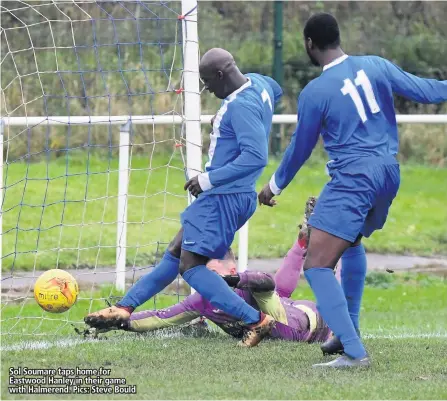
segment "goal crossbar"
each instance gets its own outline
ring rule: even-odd
[[[6,126],[34,126],[42,124],[55,125],[67,125],[71,124],[76,125],[121,125],[130,122],[137,125],[154,125],[181,124],[188,121],[185,116],[177,115],[122,115],[120,116],[59,116],[37,117],[12,117],[2,118],[2,123]],[[447,114],[401,114],[397,116],[397,123],[417,123],[432,124],[447,123]],[[273,116],[273,124],[293,124],[297,122],[297,118],[295,114],[281,114]],[[202,115],[199,123],[208,124],[212,121],[213,115]]]

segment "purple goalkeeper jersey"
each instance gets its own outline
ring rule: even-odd
[[[289,298],[296,287],[299,279],[302,263],[302,252],[296,244],[289,252],[283,264],[275,276],[275,280],[269,273],[249,271],[239,274],[240,280],[235,292],[249,304],[261,311],[272,316],[277,322],[272,332],[271,337],[290,341],[319,342],[325,341],[330,335],[330,330],[321,317],[314,302],[303,300],[293,300]],[[229,334],[238,338],[242,337],[244,326],[242,322],[218,309],[213,306],[198,293],[194,293],[176,305],[160,310],[150,310],[132,313],[130,320],[130,330],[135,331],[146,331],[175,326],[188,322],[200,316],[206,317]],[[269,281],[275,286],[275,291],[258,291],[259,283],[264,283]]]

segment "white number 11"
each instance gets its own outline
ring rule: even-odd
[[[366,74],[363,70],[359,70],[356,77],[355,82],[356,86],[361,86],[365,94],[366,99],[370,109],[373,114],[380,112],[380,108],[376,100],[372,87],[371,83]],[[345,95],[349,94],[354,103],[354,104],[363,123],[367,121],[367,118],[364,105],[357,89],[349,78],[344,80],[344,86],[340,89],[344,96]]]

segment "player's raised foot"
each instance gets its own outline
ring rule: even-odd
[[[329,339],[327,341],[320,345],[320,349],[322,350],[324,356],[325,355],[330,355],[341,354],[345,351],[343,345],[338,337],[334,335]]]
[[[130,316],[130,312],[125,309],[115,306],[112,306],[90,314],[84,318],[84,322],[91,327],[101,330],[110,329],[110,330],[117,329],[127,329]]]
[[[238,342],[238,345],[242,347],[253,347],[259,344],[261,340],[270,334],[275,324],[275,320],[272,317],[261,312],[261,317],[259,322],[249,326],[244,333],[242,340]]]
[[[368,368],[371,364],[371,358],[367,355],[362,358],[358,358],[356,359],[352,358],[345,354],[343,355],[331,361],[326,363],[314,364],[313,367],[316,368],[331,368],[335,369],[354,368]]]
[[[306,203],[303,221],[299,226],[298,243],[302,249],[307,249],[310,233],[310,228],[308,225],[308,221],[313,211],[316,204],[317,198],[313,196],[308,198]]]
[[[323,355],[330,355],[343,354],[344,350],[343,344],[337,336],[333,335],[332,337],[322,344],[320,346],[321,351],[322,349]],[[357,333],[360,338],[360,333],[357,329]]]

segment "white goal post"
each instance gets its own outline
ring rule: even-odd
[[[5,126],[24,126],[31,127],[42,124],[55,125],[115,125],[120,126],[119,148],[119,171],[118,196],[116,254],[116,289],[124,290],[125,280],[127,209],[127,199],[129,183],[129,131],[131,125],[161,125],[184,124],[185,129],[188,177],[192,177],[200,172],[202,167],[202,143],[200,125],[210,123],[213,115],[200,115],[200,96],[198,88],[198,58],[188,56],[185,60],[193,60],[188,67],[188,74],[185,73],[185,97],[185,112],[183,116],[174,115],[146,116],[142,115],[127,116],[93,116],[87,117],[65,116],[30,117],[13,117],[1,119],[0,141],[3,149],[3,131]],[[243,271],[247,270],[249,233],[248,222],[239,230],[239,241],[238,270]],[[397,123],[417,123],[432,124],[447,123],[447,114],[439,115],[397,115]],[[272,124],[296,124],[296,115],[287,115],[274,115]],[[185,47],[185,51],[193,51],[198,55],[197,42],[190,42]],[[3,175],[3,151],[0,166],[0,174]],[[0,213],[0,250],[1,246],[2,221]],[[1,267],[1,253],[0,255],[0,269]],[[2,185],[0,191],[4,190]]]

